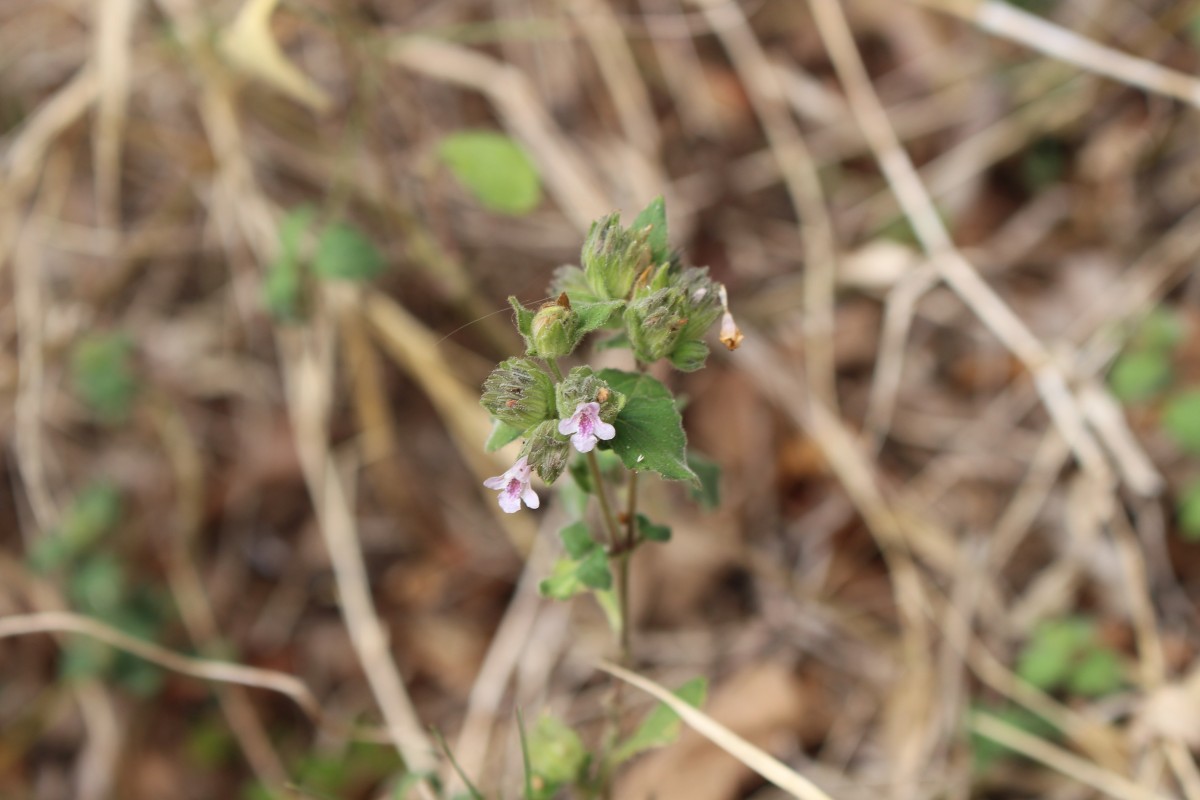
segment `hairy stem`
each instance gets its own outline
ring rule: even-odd
[[[611,553],[621,547],[620,529],[608,498],[607,492],[602,474],[594,451],[589,451],[586,456],[596,496],[599,502],[606,527],[608,549]]]

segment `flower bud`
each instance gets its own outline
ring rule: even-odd
[[[547,484],[552,484],[561,474],[567,465],[570,455],[569,439],[557,432],[558,422],[550,420],[538,425],[528,439],[522,453],[528,460],[528,464],[533,467],[541,479]]]
[[[648,242],[649,228],[638,231],[625,230],[621,225],[619,215],[615,213],[592,224],[586,239],[581,254],[582,267],[589,283],[598,297],[611,300],[624,299],[628,296],[634,281],[651,263],[651,248]]]
[[[510,358],[498,365],[484,382],[481,404],[492,416],[513,427],[524,431],[545,420],[553,418],[556,414],[554,385],[551,379],[532,360],[521,358]]]
[[[627,336],[637,359],[645,363],[650,363],[670,355],[679,340],[684,326],[688,323],[686,301],[681,290],[676,287],[657,291],[643,298],[627,308],[624,315]]]
[[[556,358],[568,355],[573,351],[580,337],[578,333],[578,314],[571,308],[564,292],[557,303],[544,305],[532,319],[530,338],[536,355],[543,358]]]
[[[584,366],[573,368],[556,388],[556,398],[559,417],[565,419],[575,414],[580,404],[594,402],[600,405],[599,417],[603,422],[611,424],[624,406],[626,401],[625,395],[612,389],[606,382],[594,374],[591,368]]]

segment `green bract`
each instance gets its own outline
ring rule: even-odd
[[[499,365],[485,381],[481,403],[494,418],[520,431],[524,431],[553,416],[555,411],[555,395],[554,386],[549,376],[532,361],[525,358],[510,358]]]
[[[547,304],[533,317],[530,330],[530,338],[536,354],[544,358],[556,358],[568,355],[573,351],[579,340],[579,316],[568,304]]]
[[[599,414],[601,421],[612,424],[625,404],[626,398],[624,394],[613,389],[607,382],[596,376],[591,367],[574,367],[556,388],[557,411],[560,418],[569,418],[574,414],[581,403],[597,402],[600,406]]]
[[[620,214],[615,213],[592,224],[581,252],[582,268],[588,284],[598,299],[619,300],[628,296],[635,280],[651,263],[651,250],[648,240],[650,233],[649,228],[638,231],[627,230],[620,225]]]
[[[531,433],[522,452],[527,458],[529,463],[545,483],[552,484],[561,474],[567,465],[570,455],[570,449],[567,438],[557,432],[557,422],[550,420],[538,425]]]

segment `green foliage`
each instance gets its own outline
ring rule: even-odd
[[[488,438],[485,443],[485,452],[493,452],[514,441],[522,435],[522,430],[508,425],[500,420],[493,419],[493,428]]]
[[[1192,390],[1171,398],[1164,409],[1162,421],[1165,430],[1178,445],[1186,451],[1194,455],[1200,455],[1200,390]]]
[[[651,263],[658,265],[668,262],[670,257],[664,197],[660,196],[655,199],[635,217],[630,227],[634,231],[640,231],[645,228],[649,228],[647,240],[651,253]]]
[[[65,567],[81,556],[114,527],[121,514],[121,499],[118,490],[112,485],[105,482],[98,482],[88,486],[80,492],[66,509],[57,527],[38,540],[29,555],[29,561],[35,571],[46,573]]]
[[[694,451],[688,451],[687,456],[687,464],[697,476],[700,483],[699,487],[690,486],[690,493],[693,499],[700,503],[705,510],[713,510],[719,506],[720,498],[720,483],[721,469],[718,463]]]
[[[619,744],[611,753],[610,760],[615,766],[644,751],[673,743],[678,736],[681,726],[680,718],[674,711],[664,704],[660,704],[655,707],[631,736]],[[703,678],[695,678],[681,686],[674,694],[689,705],[699,708],[703,703],[707,694],[707,681]]]
[[[701,481],[686,463],[686,441],[681,418],[670,392],[663,384],[648,375],[611,369],[605,369],[599,373],[600,378],[626,397],[626,403],[615,421],[616,437],[609,443],[628,469],[655,471],[666,479],[688,481],[698,487]]]
[[[1050,738],[1058,733],[1057,729],[1043,718],[1020,706],[1010,705],[1000,708],[989,708],[983,707],[979,709],[1020,730],[1040,738]],[[1000,743],[972,732],[970,740],[974,771],[978,774],[984,773],[1001,760],[1021,756]]]
[[[515,141],[505,135],[489,131],[464,131],[448,135],[439,146],[439,156],[463,185],[488,209],[499,213],[517,216],[529,213],[540,204],[542,196],[540,176],[528,155]]]
[[[1168,385],[1172,378],[1172,365],[1168,355],[1158,350],[1131,350],[1118,357],[1109,375],[1109,385],[1115,396],[1122,402],[1132,403],[1152,398]]]
[[[311,227],[315,216],[315,210],[307,205],[292,210],[284,218],[279,227],[279,254],[268,268],[263,287],[263,299],[268,312],[278,319],[285,321],[295,321],[303,317],[304,275],[304,256],[303,252],[304,236]]]
[[[1020,678],[1045,691],[1064,689],[1073,694],[1085,696],[1101,696],[1117,690],[1122,682],[1121,668],[1116,654],[1102,645],[1093,622],[1084,618],[1070,617],[1045,621],[1037,627],[1031,639],[1020,653],[1016,670]]]
[[[559,533],[567,553],[572,559],[580,560],[599,547],[598,543],[593,539],[586,523],[579,520],[561,529]]]
[[[586,523],[577,521],[561,529],[560,533],[568,558],[559,561],[550,576],[539,584],[539,590],[542,595],[550,598],[564,600],[589,589],[608,590],[612,585],[612,577],[607,554],[604,549],[591,535]]]
[[[71,378],[76,393],[93,414],[104,424],[119,424],[127,419],[139,388],[133,362],[133,346],[129,337],[122,333],[91,334],[79,342],[73,350],[70,366]]]
[[[530,784],[535,800],[550,800],[561,787],[579,781],[583,776],[590,758],[578,734],[565,724],[548,715],[543,715],[529,735],[526,742],[531,779]]]
[[[386,267],[383,256],[369,239],[357,229],[342,223],[336,223],[326,228],[319,238],[313,262],[313,270],[319,277],[356,281],[367,281],[379,274]]]
[[[672,533],[670,527],[663,525],[657,525],[651,522],[649,518],[644,515],[639,513],[637,516],[638,537],[643,541],[666,542],[670,540]]]
[[[1196,481],[1187,487],[1180,498],[1178,508],[1178,516],[1181,529],[1185,538],[1190,541],[1200,541],[1200,481]]]
[[[1186,332],[1184,322],[1177,313],[1161,307],[1154,309],[1141,320],[1131,342],[1132,347],[1136,349],[1150,349],[1162,351],[1171,351],[1182,342]]]

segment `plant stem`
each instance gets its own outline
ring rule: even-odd
[[[632,627],[629,621],[629,560],[637,545],[637,494],[639,473],[635,470],[631,470],[628,485],[625,538],[618,561],[618,607],[623,622],[620,635],[621,665],[627,667],[632,666]]]
[[[557,359],[551,358],[544,359],[557,381],[563,381],[563,374],[557,362]]]
[[[608,548],[611,553],[620,547],[620,530],[610,504],[601,471],[594,451],[589,451],[586,456],[596,496],[599,502],[605,522],[608,540]]]

